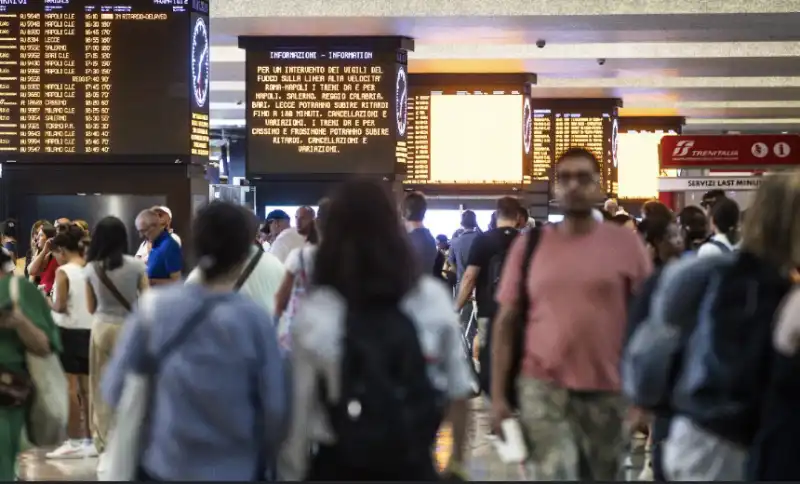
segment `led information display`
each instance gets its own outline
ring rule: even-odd
[[[449,74],[411,75],[411,93],[408,112],[409,120],[406,151],[398,153],[399,171],[405,175],[404,183],[411,185],[520,185],[529,175],[532,152],[532,114],[529,85],[536,79],[531,75],[507,75],[503,74],[469,75],[458,85],[446,84],[460,79]]]
[[[533,180],[551,180],[555,160],[568,149],[574,147],[587,148],[597,156],[601,163],[601,175],[604,191],[611,193],[617,193],[616,141],[618,129],[617,109],[619,101],[614,99],[594,100],[557,100],[533,99],[532,146],[533,155],[530,173]]]
[[[327,45],[322,48],[269,48],[265,50],[247,48],[247,89],[248,171],[265,174],[325,173],[330,174],[351,173],[389,174],[393,172],[396,153],[405,137],[407,109],[407,77],[404,50],[362,50],[346,45],[342,48]]]
[[[0,156],[17,161],[35,160],[52,155],[81,155],[104,160],[113,155],[187,155],[208,156],[209,120],[208,115],[209,69],[208,1],[194,0],[0,0]]]

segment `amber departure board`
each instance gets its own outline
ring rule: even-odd
[[[208,110],[210,51],[207,0],[0,0],[0,157],[10,161],[63,161],[69,159],[108,161],[115,155],[208,156],[209,123]]]
[[[464,75],[438,74],[419,74],[410,76],[409,125],[405,153],[398,153],[399,172],[404,175],[404,183],[408,185],[451,185],[455,186],[520,185],[529,174],[533,149],[532,129],[533,125],[530,86],[536,79],[532,74],[472,74]]]
[[[616,149],[616,137],[618,129],[617,110],[617,99],[601,100],[551,100],[533,99],[532,144],[533,148],[532,165],[530,172],[533,180],[550,180],[553,174],[553,166],[556,159],[568,149],[574,147],[587,148],[595,154],[601,163],[601,176],[604,190],[610,193],[616,193],[617,184]]]
[[[245,40],[247,52],[247,172],[265,174],[336,174],[355,173],[388,175],[393,172],[396,152],[404,149],[407,120],[407,82],[405,49],[356,49],[354,45],[331,45],[288,48],[270,43],[266,49],[248,48]]]

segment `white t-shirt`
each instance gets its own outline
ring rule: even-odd
[[[57,272],[63,272],[68,278],[67,308],[65,313],[60,313],[52,312],[54,322],[59,326],[68,329],[82,329],[91,330],[93,316],[89,313],[86,293],[87,279],[84,267],[74,263],[69,263],[58,267]],[[55,301],[58,293],[58,279],[57,278],[52,293],[53,302]]]
[[[278,333],[281,344],[288,349],[290,346],[289,336],[291,324],[300,302],[304,297],[308,289],[313,273],[317,246],[308,244],[293,250],[288,256],[285,263],[286,271],[294,276],[294,281],[289,301],[286,309],[278,326]]]
[[[713,243],[707,242],[700,246],[697,253],[697,257],[704,257],[717,255],[725,253],[721,247],[717,244],[721,244],[730,249],[726,252],[734,251],[734,247],[729,241],[728,237],[723,234],[717,234],[711,237],[711,240],[717,243]]]
[[[292,250],[302,247],[306,242],[305,237],[299,234],[295,228],[290,227],[284,230],[276,237],[269,250],[272,254],[276,256],[280,261],[285,263],[288,256]]]
[[[275,296],[285,276],[286,270],[283,264],[274,256],[268,253],[262,253],[260,260],[239,291],[246,295],[265,309],[270,318],[274,318],[274,306]],[[194,268],[185,281],[186,284],[200,283],[202,279],[202,271],[198,268]],[[259,251],[258,247],[253,247],[245,267]]]

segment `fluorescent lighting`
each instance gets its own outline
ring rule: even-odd
[[[539,88],[555,89],[560,88],[572,89],[579,88],[648,88],[652,89],[663,88],[671,88],[675,89],[684,88],[766,88],[789,87],[800,87],[800,76],[784,77],[673,77],[666,76],[656,77],[644,77],[588,78],[568,78],[539,75],[536,86],[531,89],[535,90]]]
[[[245,110],[245,103],[238,103],[218,102],[216,103],[211,101],[210,106],[211,110]]]
[[[212,128],[217,127],[229,127],[227,126],[236,127],[242,127],[246,125],[246,119],[211,119],[210,124]]]
[[[244,62],[246,55],[245,50],[239,48],[235,46],[212,46],[210,50],[210,60],[212,63],[219,62]]]
[[[213,91],[245,91],[246,82],[242,81],[210,81],[210,89]]]
[[[730,124],[755,124],[772,125],[795,124],[800,124],[800,118],[721,118],[717,119],[713,118],[687,118],[685,124],[688,125],[707,125]]]

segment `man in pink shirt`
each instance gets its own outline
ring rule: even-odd
[[[500,307],[493,323],[492,348],[492,416],[494,428],[500,430],[500,422],[512,414],[506,395],[512,355],[513,326],[517,318],[524,318],[525,336],[521,373],[517,381],[520,421],[529,445],[534,480],[616,480],[624,450],[624,423],[626,407],[620,392],[619,362],[625,333],[627,304],[633,292],[651,272],[652,265],[643,244],[635,234],[619,225],[598,223],[592,216],[592,206],[602,200],[600,165],[593,153],[581,148],[571,148],[560,157],[555,166],[555,194],[565,216],[563,223],[542,229],[527,274],[522,274],[527,235],[516,240],[510,249],[496,295]],[[520,315],[522,286],[527,294],[527,314]]]

